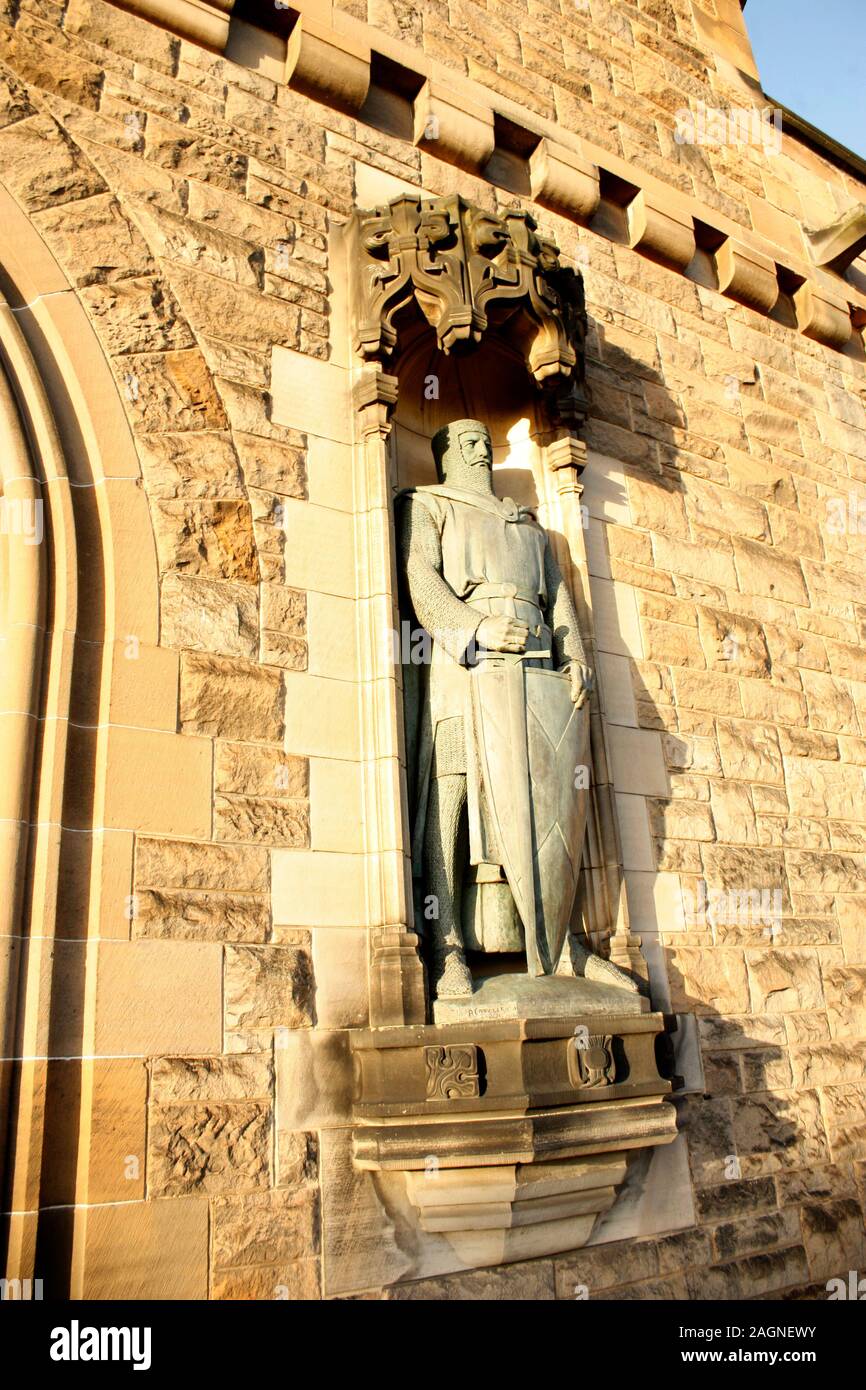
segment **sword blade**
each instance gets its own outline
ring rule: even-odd
[[[536,977],[544,973],[538,950],[536,902],[534,876],[534,854],[528,745],[527,711],[524,670],[519,661],[504,667],[509,748],[511,754],[515,792],[514,846],[519,880],[515,897],[525,931],[528,973]]]

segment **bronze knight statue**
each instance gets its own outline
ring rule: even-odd
[[[588,802],[589,696],[592,680],[574,606],[545,532],[529,509],[493,493],[491,435],[481,420],[455,420],[436,434],[431,442],[439,483],[401,494],[399,520],[404,589],[417,623],[430,635],[429,660],[405,670],[410,786],[413,793],[413,870],[418,886],[418,914],[427,945],[429,983],[442,1019],[444,1005],[459,1007],[496,974],[496,960],[512,965],[525,952],[523,980],[554,975],[565,943],[577,889]],[[571,952],[577,973],[602,984],[635,990],[636,985],[615,966],[574,941]],[[486,962],[479,981],[473,982],[470,960]]]

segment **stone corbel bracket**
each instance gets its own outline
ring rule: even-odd
[[[414,142],[419,148],[431,152],[446,161],[475,172],[480,172],[492,157],[496,145],[493,113],[491,109],[464,101],[457,103],[444,85],[427,80],[419,93],[414,103]]]
[[[559,413],[580,420],[587,412],[583,380],[583,347],[586,325],[581,276],[561,264],[556,244],[539,234],[534,219],[526,211],[508,210],[501,217],[467,202],[458,195],[434,200],[406,193],[383,207],[354,211],[347,231],[352,266],[354,347],[364,362],[381,362],[391,357],[397,345],[399,324],[414,307],[434,329],[438,347],[445,352],[471,350],[489,328],[507,323],[509,338],[523,352],[529,372],[539,387],[553,394]]]
[[[793,301],[798,326],[801,332],[818,341],[840,349],[844,347],[851,337],[853,330],[852,316],[845,300],[822,282],[815,280],[806,280],[793,292]]]
[[[597,211],[600,200],[599,168],[575,152],[548,139],[541,139],[531,155],[529,161],[531,193],[534,200],[560,214],[578,221],[588,221]]]
[[[112,0],[117,6],[161,26],[182,37],[219,52],[223,52],[228,39],[231,15],[236,0]]]
[[[639,189],[636,196],[628,205],[626,211],[630,245],[644,254],[674,268],[684,270],[693,259],[697,247],[693,218],[675,206],[663,207],[646,189]]]
[[[778,299],[780,291],[775,264],[770,258],[730,237],[724,240],[712,256],[719,290],[756,311],[766,314],[773,308]]]
[[[371,81],[371,50],[369,46],[355,41],[301,15],[289,36],[287,49],[286,80],[289,87],[335,109],[356,115],[366,101]]]
[[[576,1018],[389,1028],[351,1033],[354,1078],[354,1166],[377,1174],[384,1193],[397,1182],[413,1207],[421,1231],[445,1238],[464,1265],[487,1265],[578,1248],[588,1239],[597,1216],[611,1206],[625,1175],[627,1151],[669,1143],[676,1137],[675,1109],[665,1100],[671,1086],[658,1073],[654,1044],[663,1027],[661,1014],[648,1013],[618,1017],[602,1014]]]

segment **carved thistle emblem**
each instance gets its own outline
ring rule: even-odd
[[[578,1032],[569,1044],[568,1062],[571,1082],[574,1086],[580,1088],[594,1088],[612,1084],[615,1079],[615,1061],[613,1056],[611,1035],[590,1035]]]
[[[426,1082],[426,1099],[452,1099],[478,1097],[480,1093],[477,1050],[474,1045],[462,1046],[425,1046]]]

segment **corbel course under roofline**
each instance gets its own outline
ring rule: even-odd
[[[789,295],[798,331],[839,351],[866,321],[866,295],[834,273],[822,269],[620,158],[432,59],[413,46],[333,8],[329,0],[292,0],[290,8],[298,17],[288,43],[285,83],[324,104],[358,115],[369,87],[370,58],[374,51],[418,77],[420,89],[414,103],[415,146],[484,178],[484,163],[493,151],[495,117],[500,117],[538,143],[526,160],[532,201],[670,267],[767,316],[783,293]],[[218,52],[225,51],[235,0],[110,0],[115,4]],[[627,190],[613,205],[614,217],[599,215],[606,185]],[[438,138],[428,137],[430,115],[438,120]],[[285,29],[286,5],[273,26]]]

